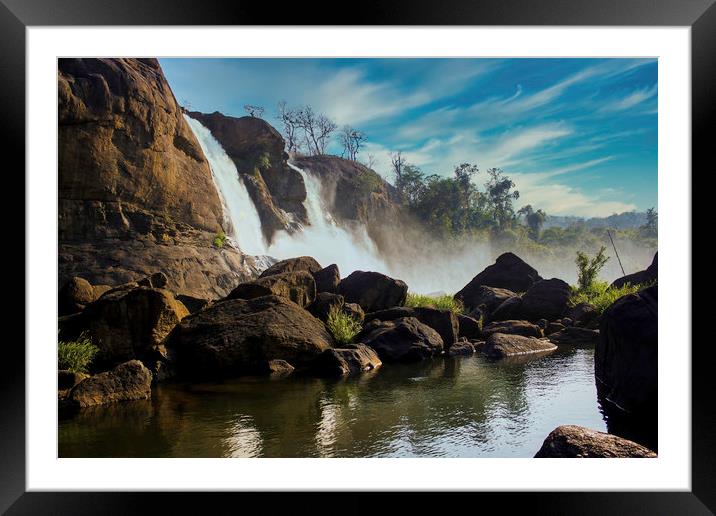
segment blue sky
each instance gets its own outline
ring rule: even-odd
[[[641,211],[657,204],[657,61],[653,59],[196,59],[160,59],[162,67],[178,100],[196,110],[243,117],[245,103],[265,106],[265,118],[279,128],[274,116],[276,103],[282,99],[295,106],[309,104],[333,118],[340,125],[349,124],[367,133],[368,140],[358,159],[374,155],[376,171],[389,178],[389,153],[400,149],[410,162],[429,172],[448,176],[459,162],[476,163],[482,172],[474,180],[481,186],[487,180],[483,170],[498,166],[513,178],[521,195],[515,207],[531,204],[555,215],[603,216],[634,209]],[[337,144],[330,150],[339,153]]]

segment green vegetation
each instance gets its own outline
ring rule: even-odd
[[[214,241],[213,239],[213,244],[216,248],[221,249],[224,245],[226,242],[227,237],[223,231],[219,231],[215,236]]]
[[[408,293],[405,306],[410,307],[427,307],[442,310],[449,310],[457,314],[463,314],[465,310],[461,302],[457,301],[451,295],[444,295],[437,297],[433,297],[412,293]]]
[[[336,342],[340,345],[351,343],[354,337],[360,332],[362,327],[360,322],[355,319],[350,315],[344,312],[342,304],[336,304],[331,306],[326,323],[328,329],[334,338]]]
[[[373,192],[380,192],[383,187],[383,182],[380,176],[372,170],[366,169],[356,176],[355,181],[357,190],[364,195],[368,195]]]
[[[578,289],[588,291],[593,285],[600,271],[609,259],[609,257],[605,256],[606,247],[602,246],[594,257],[590,259],[583,251],[577,251],[575,262],[578,268]]]
[[[628,283],[618,288],[609,287],[609,283],[600,281],[594,281],[588,289],[580,289],[573,286],[573,293],[570,299],[570,304],[574,306],[581,303],[589,303],[593,305],[598,313],[601,314],[612,304],[618,299],[626,295],[631,294],[652,286],[654,282],[643,284],[632,285]]]
[[[63,370],[68,370],[77,373],[86,373],[89,366],[99,350],[92,342],[86,333],[82,333],[77,340],[66,342],[61,340],[58,344],[58,369]]]

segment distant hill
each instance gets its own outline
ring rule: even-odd
[[[618,229],[638,228],[646,223],[646,212],[625,212],[620,214],[614,214],[607,217],[596,217],[585,219],[584,217],[570,216],[558,216],[548,215],[543,226],[545,229],[551,227],[561,227],[565,228],[575,224],[585,224],[588,229],[603,227]]]

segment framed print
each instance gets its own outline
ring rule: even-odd
[[[714,122],[709,73],[714,67],[716,9],[708,2],[675,2],[485,2],[478,5],[366,4],[349,20],[298,13],[251,4],[153,2],[151,6],[73,1],[56,3],[1,1],[3,89],[6,155],[20,155],[26,178],[25,350],[13,347],[4,377],[2,507],[7,513],[129,511],[140,504],[193,513],[219,495],[230,508],[237,496],[260,497],[256,491],[313,491],[310,499],[343,490],[359,504],[370,491],[461,492],[463,496],[510,498],[547,514],[626,512],[709,514],[714,508],[713,409],[706,373],[710,349],[692,337],[692,221],[692,170],[714,165],[707,130]],[[658,299],[659,253],[663,296]],[[191,498],[168,491],[195,491]]]

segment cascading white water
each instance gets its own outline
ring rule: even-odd
[[[268,250],[268,254],[281,258],[305,255],[311,256],[324,266],[333,263],[337,264],[342,274],[346,275],[355,270],[369,270],[388,273],[388,268],[379,256],[374,244],[363,227],[352,231],[338,226],[330,214],[323,200],[321,181],[313,175],[289,163],[289,166],[301,174],[306,187],[307,196],[304,205],[307,211],[309,225],[292,234],[282,231],[276,234],[272,243]]]
[[[206,127],[198,121],[184,114],[185,119],[196,137],[209,163],[214,181],[221,198],[224,211],[224,216],[230,226],[228,237],[232,239],[244,253],[255,255],[262,255],[267,253],[266,244],[263,236],[261,221],[254,204],[233,162],[221,145]]]

